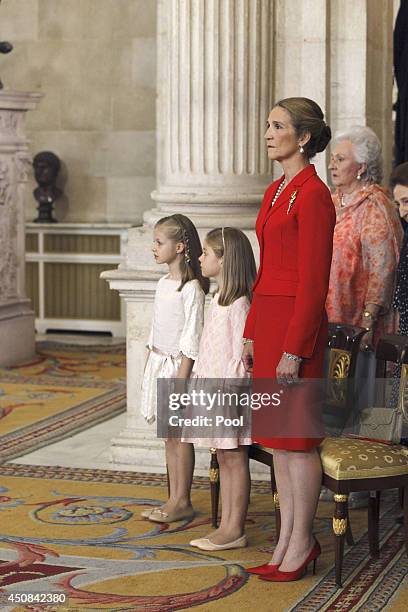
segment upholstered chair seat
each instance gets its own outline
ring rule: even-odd
[[[326,438],[319,447],[324,473],[336,480],[355,480],[367,478],[384,478],[408,474],[408,449],[399,445],[391,445],[377,442],[346,438]]]

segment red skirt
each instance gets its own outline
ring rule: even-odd
[[[289,296],[259,295],[253,294],[253,306],[255,310],[254,347],[254,360],[253,379],[276,379],[276,369],[284,350],[284,341],[289,323],[291,319],[295,303],[295,297]],[[257,434],[266,430],[269,436],[274,430],[274,413],[270,411],[270,419],[267,427],[259,419],[265,420],[265,411],[261,417],[261,412],[253,411],[252,416],[254,442],[270,448],[302,451],[306,451],[316,447],[322,442],[324,435],[322,422],[320,416],[320,405],[318,411],[311,409],[313,402],[303,401],[289,402],[289,413],[285,417],[288,421],[289,427],[288,431],[306,431],[315,433],[306,437],[262,437]],[[312,357],[308,359],[304,359],[301,365],[299,376],[306,379],[322,379],[324,368],[324,359],[328,336],[328,327],[327,316],[324,312],[320,329],[317,338]],[[297,425],[290,429],[290,423]],[[306,425],[302,429],[302,422]]]

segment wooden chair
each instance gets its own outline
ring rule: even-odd
[[[350,385],[337,385],[335,380],[340,381],[345,379],[350,380],[354,378],[357,358],[361,339],[365,332],[363,328],[352,326],[333,323],[329,324],[327,377],[329,386],[327,394],[329,398],[327,408],[328,412],[324,419],[331,418],[332,413],[336,419],[345,420],[350,412],[351,400],[350,393],[351,389]],[[272,449],[267,448],[257,444],[252,444],[249,448],[249,458],[259,462],[269,467],[271,479],[271,490],[275,512],[276,526],[276,539],[279,539],[280,525],[280,517],[279,500],[274,473]],[[217,525],[219,496],[219,468],[215,449],[210,449],[211,457],[209,476],[210,482],[212,517],[212,524],[215,529]]]
[[[333,529],[335,540],[335,572],[337,585],[342,587],[342,572],[344,541],[348,525],[348,497],[351,491],[370,491],[368,518],[368,530],[370,554],[377,557],[379,553],[379,515],[380,491],[395,488],[403,489],[404,519],[406,550],[408,555],[408,449],[398,444],[387,444],[369,440],[346,438],[326,438],[319,449],[323,467],[323,485],[333,492],[335,505],[333,519]],[[376,349],[377,367],[377,377],[385,377],[387,361],[401,365],[401,371],[399,387],[399,400],[408,393],[408,338],[394,335],[383,337],[379,342]]]

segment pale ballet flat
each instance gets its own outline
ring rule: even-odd
[[[140,515],[143,518],[149,518],[150,514],[155,510],[157,510],[157,508],[150,508],[141,512]]]
[[[194,547],[198,547],[200,543],[201,543],[204,541],[208,541],[208,538],[197,538],[199,539],[194,539],[189,542],[189,545]]]
[[[168,513],[159,508],[152,511],[147,518],[151,521],[155,522],[164,523],[168,523],[191,519],[194,518],[195,514],[194,510],[192,508],[176,512]]]
[[[196,545],[199,549],[209,551],[216,551],[232,549],[247,547],[248,543],[246,535],[244,535],[239,538],[233,541],[229,542],[225,544],[216,544],[212,542],[209,538],[203,538],[199,540],[196,540]]]

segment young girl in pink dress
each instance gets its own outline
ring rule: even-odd
[[[218,286],[206,316],[197,359],[194,366],[193,375],[198,378],[224,379],[229,378],[248,378],[241,359],[243,330],[251,299],[251,288],[255,278],[256,270],[252,248],[246,235],[238,229],[227,227],[210,231],[204,240],[203,253],[200,258],[203,277],[213,278]],[[247,545],[244,526],[249,496],[249,475],[247,445],[251,443],[251,438],[242,438],[238,436],[215,439],[207,438],[192,440],[196,445],[216,448],[220,471],[220,482],[222,506],[222,515],[219,528],[203,538],[191,541],[190,544],[204,550],[219,550],[243,547]]]
[[[141,412],[148,422],[152,423],[156,419],[157,401],[157,378],[176,378],[185,379],[189,377],[198,352],[200,338],[203,327],[205,293],[208,293],[209,282],[201,273],[199,258],[202,252],[200,240],[196,228],[190,219],[179,213],[159,220],[154,227],[153,254],[157,263],[168,265],[169,272],[158,281],[155,298],[152,327],[148,344],[149,351],[142,384]],[[166,523],[191,518],[195,515],[191,503],[190,495],[194,464],[194,445],[182,443],[179,439],[166,439],[166,458],[170,489],[169,500],[159,508],[143,510],[142,516],[152,521]]]

